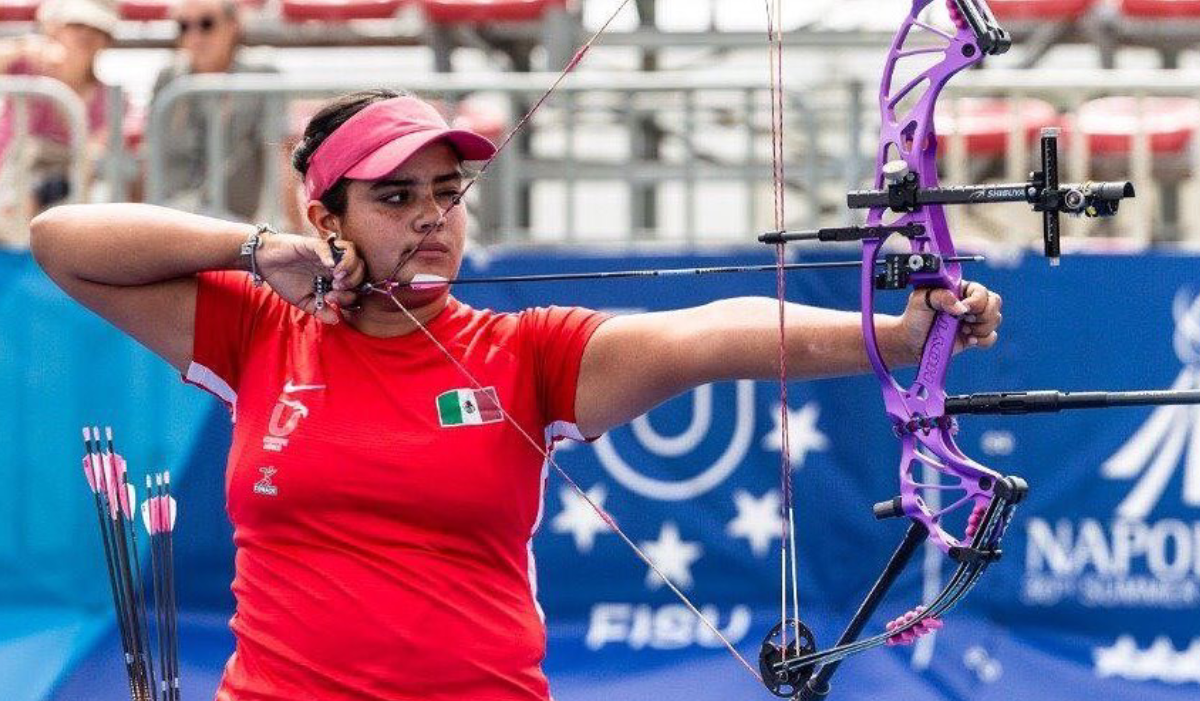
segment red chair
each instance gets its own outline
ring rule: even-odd
[[[483,24],[496,22],[540,21],[549,10],[566,6],[568,0],[419,0],[426,17],[433,24]]]
[[[456,113],[451,122],[453,127],[472,131],[483,136],[498,146],[510,129],[505,113],[478,100],[468,99],[458,104]]]
[[[146,106],[142,104],[134,104],[130,103],[127,107],[122,124],[122,136],[127,149],[135,152],[139,150],[144,138],[146,121],[148,116]]]
[[[1030,99],[1021,100],[1014,110],[1012,101],[996,98],[964,98],[951,103],[941,102],[936,116],[939,135],[963,134],[968,152],[977,155],[999,156],[1005,153],[1013,119],[1018,119],[1025,144],[1031,144],[1037,137],[1042,127],[1058,125],[1059,115],[1054,106],[1042,100]]]
[[[1091,9],[1098,0],[989,0],[988,4],[999,21],[1056,21],[1077,19]]]
[[[163,1],[149,0],[121,0],[118,4],[118,13],[122,19],[132,21],[152,21],[169,19],[172,5],[170,0]]]
[[[1075,129],[1087,139],[1090,151],[1097,155],[1126,154],[1132,150],[1133,138],[1139,128],[1138,101],[1131,97],[1108,97],[1090,101],[1082,105],[1076,112]],[[1151,151],[1157,155],[1177,155],[1184,154],[1200,121],[1200,101],[1184,97],[1150,97],[1143,99],[1141,107],[1141,125],[1148,132]]]
[[[1130,18],[1152,20],[1159,19],[1200,18],[1200,0],[1119,0],[1118,8],[1121,15]]]
[[[407,0],[282,0],[281,15],[287,21],[298,22],[315,21],[335,23],[363,19],[392,19]]]
[[[37,10],[42,0],[18,0],[10,1],[0,2],[0,22],[30,22],[35,21]]]

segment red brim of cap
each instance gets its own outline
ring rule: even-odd
[[[444,141],[454,148],[461,159],[475,161],[488,159],[496,153],[496,147],[487,139],[470,131],[450,129],[431,129],[408,134],[385,144],[368,155],[345,172],[342,177],[359,180],[377,180],[393,172],[424,147],[436,141]]]

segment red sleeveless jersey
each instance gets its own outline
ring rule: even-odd
[[[366,336],[345,322],[327,327],[286,303],[266,287],[254,288],[243,272],[200,274],[193,361],[184,378],[214,393],[228,404],[236,421],[226,474],[227,511],[234,528],[236,613],[230,623],[237,643],[218,690],[217,701],[461,701],[547,701],[549,688],[541,667],[546,642],[530,541],[540,519],[546,471],[542,455],[499,415],[500,405],[541,445],[562,437],[581,438],[574,426],[575,391],[583,348],[605,315],[578,308],[544,308],[507,315],[473,309],[453,299],[427,327],[484,386],[476,388],[420,331],[391,339]]]

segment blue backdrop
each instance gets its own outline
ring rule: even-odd
[[[835,681],[835,698],[1010,699],[1195,699],[1200,689],[1200,411],[1186,408],[1132,409],[1032,417],[982,417],[964,419],[959,444],[987,465],[1027,477],[1033,488],[1006,540],[1006,553],[940,632],[912,648],[876,650],[848,660]],[[232,552],[222,493],[228,414],[204,393],[181,384],[169,368],[58,292],[25,256],[0,254],[0,484],[0,697],[14,701],[120,699],[125,692],[94,516],[79,472],[80,426],[112,424],[134,472],[167,467],[175,472],[181,513],[176,541],[185,699],[210,699],[233,642],[228,633]],[[699,388],[591,445],[561,449],[559,462],[641,542],[647,545],[752,660],[764,632],[778,620],[778,390],[772,384],[744,382]],[[953,392],[1025,388],[1116,389],[1200,386],[1200,258],[1179,256],[1075,255],[1054,271],[1035,258],[969,271],[1005,296],[1004,338],[996,350],[960,355],[948,381]],[[769,698],[622,545],[552,476],[537,544],[540,590],[552,637],[546,666],[558,701]],[[903,533],[903,523],[873,521],[869,505],[896,492],[897,453],[873,377],[793,383],[788,417],[795,470],[802,608],[823,647],[832,642]],[[655,280],[460,288],[461,298],[503,311],[556,302],[622,311],[681,307],[737,295],[774,295],[773,274]],[[578,252],[496,253],[467,265],[469,273],[499,274],[770,261],[764,250],[748,249],[698,255],[590,255]],[[856,310],[857,275],[833,271],[791,275],[789,300]],[[951,568],[932,551],[914,561],[872,627],[910,607],[939,585]]]

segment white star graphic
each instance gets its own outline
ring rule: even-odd
[[[760,498],[756,498],[746,491],[740,489],[733,495],[738,514],[727,526],[726,531],[729,536],[746,538],[754,554],[759,558],[766,557],[772,540],[781,538],[784,525],[784,520],[780,512],[781,504],[781,497],[778,490],[769,490]]]
[[[671,582],[682,589],[690,588],[693,583],[690,567],[702,556],[703,548],[699,543],[682,541],[676,523],[668,521],[662,525],[657,541],[643,541],[640,546],[651,560]],[[646,583],[649,588],[658,589],[665,583],[652,569],[647,572]]]
[[[586,500],[571,488],[564,487],[560,491],[560,498],[564,508],[552,521],[551,530],[556,533],[571,533],[578,552],[590,553],[597,533],[610,531],[609,526]],[[604,484],[596,484],[586,491],[587,497],[602,509],[607,495]]]
[[[802,467],[809,451],[826,451],[829,444],[827,436],[820,431],[816,424],[821,410],[814,400],[797,409],[787,408],[787,421],[789,437],[789,460],[794,470]],[[764,436],[761,446],[764,450],[782,451],[781,405],[776,404],[772,412],[775,425],[771,432]]]

